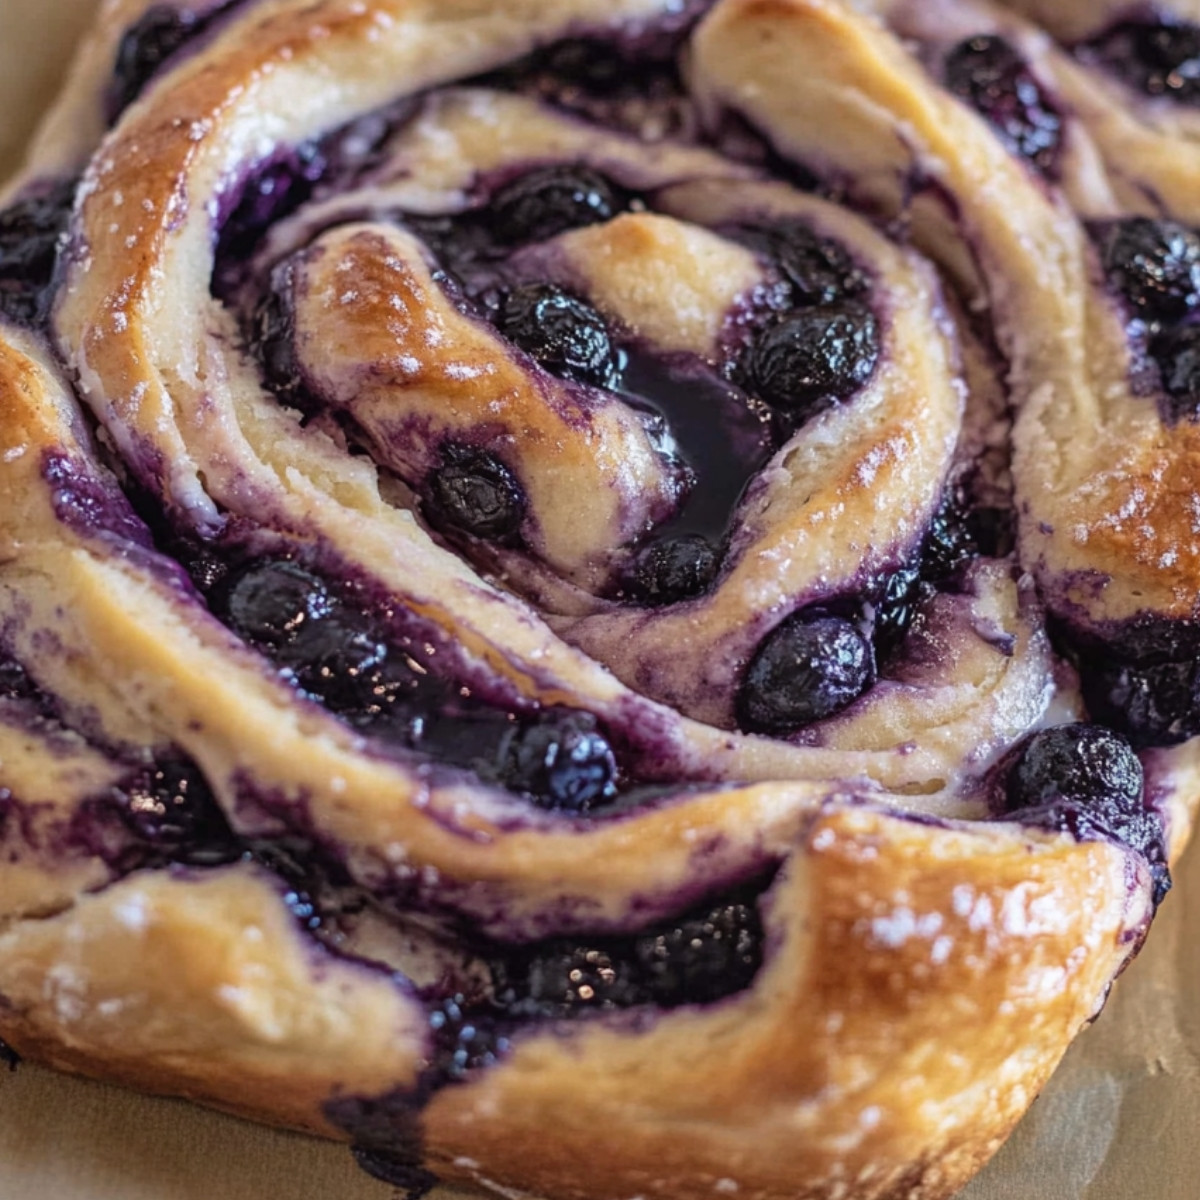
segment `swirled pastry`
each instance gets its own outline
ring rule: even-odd
[[[7,1052],[349,1141],[366,1170],[418,1193],[440,1177],[558,1197],[947,1198],[1001,1142],[1145,936],[1198,796],[1200,273],[1189,74],[1146,77],[1124,48],[1189,36],[1185,22],[1137,23],[1094,6],[813,0],[492,0],[110,0],[0,214],[0,1034]]]

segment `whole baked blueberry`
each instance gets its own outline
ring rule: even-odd
[[[499,189],[493,197],[490,208],[490,225],[498,239],[510,243],[545,240],[568,230],[608,221],[624,207],[617,191],[606,178],[588,167],[580,165],[550,167],[532,171]]]
[[[516,288],[503,299],[498,325],[502,333],[552,373],[577,382],[603,387],[612,387],[616,380],[616,355],[604,318],[591,304],[551,284],[532,284]]]
[[[770,405],[800,419],[813,415],[830,402],[848,397],[868,381],[879,357],[879,337],[876,319],[868,308],[852,301],[797,310],[765,329],[749,347],[741,363],[748,391]]]
[[[1131,217],[1113,223],[1102,237],[1102,255],[1105,271],[1112,284],[1130,304],[1137,316],[1151,323],[1171,322],[1183,317],[1200,303],[1200,236],[1176,221],[1143,217]]]
[[[214,602],[231,626],[242,636],[267,645],[280,645],[292,639],[305,623],[327,617],[332,610],[332,602],[325,582],[293,561],[268,559],[252,563],[224,580]]]
[[[718,552],[707,538],[699,534],[683,534],[654,541],[640,551],[634,563],[632,590],[637,600],[652,605],[676,603],[696,596],[707,590],[716,576],[719,565]]]
[[[477,448],[452,446],[446,449],[442,465],[432,472],[428,484],[431,518],[457,530],[485,540],[504,542],[515,537],[525,516],[526,504],[524,493],[512,471],[493,454]]]
[[[637,939],[635,951],[643,984],[655,1002],[666,1007],[687,1003],[707,1003],[748,987],[761,965],[763,933],[757,906],[751,903],[735,902],[718,905],[708,911],[643,935]]]
[[[508,787],[525,793],[539,806],[550,810],[582,814],[616,796],[617,766],[611,746],[599,730],[594,716],[581,712],[547,714],[540,722],[514,732],[504,748],[500,777]]]
[[[1030,161],[1043,173],[1053,169],[1061,138],[1062,119],[1015,47],[1000,35],[982,34],[964,40],[954,47],[945,58],[944,71],[947,88],[966,102],[985,119],[1011,151]]]
[[[875,670],[871,646],[854,624],[839,617],[807,617],[799,613],[778,626],[762,643],[749,666],[738,695],[739,723],[747,730],[775,734],[791,732],[833,715],[858,698],[871,682]]]
[[[305,387],[295,348],[295,316],[291,299],[294,267],[292,263],[285,263],[273,271],[271,285],[254,312],[249,333],[250,344],[262,365],[266,383],[286,404],[301,405],[305,397]]]
[[[1189,322],[1169,328],[1154,339],[1151,345],[1151,355],[1159,365],[1167,411],[1172,421],[1200,419],[1200,325]]]
[[[1110,802],[1120,805],[1140,804],[1143,786],[1143,769],[1129,742],[1109,729],[1093,724],[1068,724],[1041,731],[1028,740],[1010,773],[1007,786],[1007,810],[1012,811],[1041,805],[1059,798],[1088,802]]]
[[[1074,724],[1055,727],[1035,734],[1023,745],[1008,776],[1004,806],[1006,813],[1027,824],[1057,832],[1066,832],[1081,840],[1114,840],[1129,846],[1147,859],[1156,905],[1171,887],[1164,823],[1160,815],[1145,805],[1143,769],[1128,740],[1106,728],[1090,724]]]
[[[838,242],[816,233],[810,226],[799,222],[786,222],[771,229],[768,240],[770,248],[783,276],[791,284],[793,302],[798,306],[823,305],[859,295],[866,288],[866,277]]]
[[[933,517],[922,544],[920,573],[923,579],[933,582],[943,581],[953,575],[976,555],[977,549],[971,532],[967,514],[967,507],[957,488],[949,488]]]

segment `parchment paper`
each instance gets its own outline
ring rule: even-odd
[[[1117,986],[1102,1019],[1076,1042],[1056,1076],[1011,1140],[959,1200],[1198,1200],[1200,1196],[1200,956],[1192,946],[1200,930],[1200,846],[1186,858],[1145,950]],[[155,1100],[24,1066],[13,1075],[0,1075],[0,1200],[388,1200],[390,1189],[359,1174],[344,1148],[264,1129],[174,1101]],[[0,177],[7,171],[64,70],[70,42],[97,0],[0,0]],[[451,1200],[456,1194],[445,1189],[434,1200]]]

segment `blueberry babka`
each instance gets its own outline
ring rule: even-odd
[[[364,1169],[417,1195],[440,1177],[562,1199],[899,1200],[948,1198],[999,1145],[1142,942],[1200,798],[1200,31],[1195,5],[963,0],[108,0],[0,213],[0,1042],[16,1055],[347,1141]]]

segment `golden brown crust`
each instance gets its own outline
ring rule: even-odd
[[[896,35],[937,40],[904,5],[805,0],[720,0],[689,37],[688,83],[699,120],[748,119],[779,153],[837,176],[860,207],[911,218],[915,251],[864,218],[697,144],[594,127],[530,98],[454,86],[583,29],[643,35],[680,18],[671,1],[265,0],[230,9],[201,44],[172,61],[106,135],[73,117],[96,111],[120,34],[147,5],[113,0],[37,147],[25,182],[86,163],[46,331],[5,326],[0,341],[0,638],[32,684],[1,695],[0,856],[0,1038],[28,1058],[395,1153],[419,1119],[427,1164],[443,1177],[565,1198],[745,1196],[760,1200],[945,1200],[1000,1144],[1140,943],[1153,912],[1155,879],[1145,849],[1060,815],[1049,832],[999,820],[1007,765],[1030,732],[1083,716],[1077,677],[1052,650],[1042,607],[1074,605],[1092,627],[1151,608],[1162,619],[1194,614],[1196,425],[1164,426],[1152,401],[1130,389],[1130,347],[1075,210],[1122,200],[1083,172],[1128,144],[1181,195],[1192,158],[1165,165],[1166,133],[1117,129],[1109,108],[1089,114],[1063,192],[1030,175],[971,112],[944,93]],[[582,392],[512,347],[441,277],[430,246],[387,214],[473,214],[483,190],[533,163],[586,165],[653,203],[514,251],[509,277],[578,291],[637,350],[692,358],[729,386],[755,327],[788,311],[779,265],[740,229],[799,223],[848,251],[868,290],[881,359],[855,396],[789,428],[738,504],[724,571],[705,595],[657,608],[612,600],[634,551],[670,506],[674,469],[636,408],[598,388]],[[587,711],[624,738],[633,776],[663,793],[606,820],[543,812],[493,781],[388,746],[303,694],[260,644],[223,625],[128,509],[110,465],[185,543],[313,564],[412,624],[407,647],[446,664],[460,696],[491,695],[514,723],[563,707]],[[764,959],[752,982],[711,1003],[647,1004],[568,1022],[554,1006],[500,1025],[506,1046],[451,1080],[430,1012],[469,1002],[497,943],[630,935],[750,880],[760,880]],[[838,715],[779,740],[738,731],[737,688],[764,637],[807,605],[834,607],[910,562],[945,492],[1010,434],[1016,455],[988,485],[1022,510],[1019,555],[977,560],[951,586],[914,593],[914,629],[869,691]],[[217,234],[251,172],[404,98],[412,105],[347,195],[320,195],[270,230],[245,272],[286,268],[297,370],[326,403],[304,417],[264,386],[237,305],[212,295]],[[457,548],[425,522],[420,497],[446,440],[480,438],[520,479],[527,504],[518,546]],[[148,857],[111,805],[172,755],[194,763],[238,843],[224,863]],[[1147,814],[1179,854],[1200,792],[1200,754],[1188,744],[1147,753]],[[985,295],[1008,374],[950,288]],[[285,859],[312,855],[334,900],[305,893]],[[938,199],[911,200],[916,178],[938,180]],[[1065,90],[1084,84],[1043,48]]]

